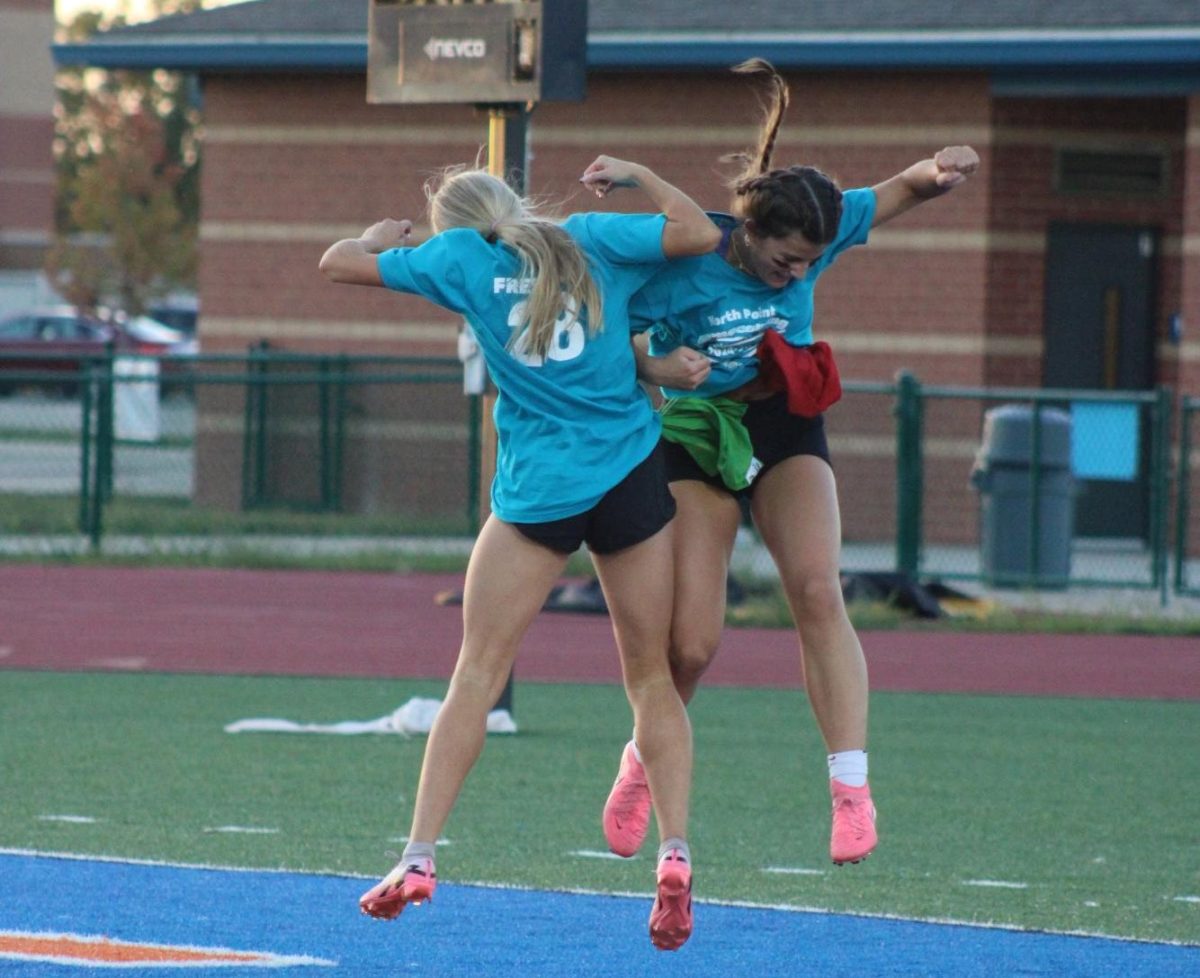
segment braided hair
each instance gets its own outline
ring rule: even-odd
[[[766,76],[769,91],[764,98],[764,117],[755,151],[730,154],[723,160],[740,164],[740,172],[728,183],[734,194],[732,212],[743,220],[753,221],[756,233],[765,237],[783,237],[799,232],[806,240],[818,245],[828,244],[836,235],[841,216],[841,191],[830,177],[814,166],[796,165],[783,168],[771,168],[771,162],[778,135],[790,99],[787,83],[769,62],[755,57],[732,68],[735,73]]]

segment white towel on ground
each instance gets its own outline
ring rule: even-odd
[[[328,724],[308,723],[276,718],[247,718],[230,723],[224,727],[225,732],[232,733],[252,732],[315,733],[346,735],[369,734],[395,734],[408,735],[428,733],[441,706],[442,700],[414,697],[391,713],[375,720],[361,721],[344,721]],[[516,723],[507,709],[492,710],[487,716],[487,729],[489,733],[511,734],[517,732]]]

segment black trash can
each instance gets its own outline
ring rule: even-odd
[[[1062,588],[1069,585],[1074,518],[1075,485],[1071,469],[1071,416],[1061,410],[1020,405],[1005,405],[986,411],[983,437],[970,480],[981,493],[981,561],[984,580],[992,586]],[[1035,413],[1040,437],[1035,509],[1033,471]],[[1036,540],[1033,532],[1036,513]]]

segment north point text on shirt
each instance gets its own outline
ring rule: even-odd
[[[772,305],[755,309],[745,308],[727,310],[719,315],[706,317],[710,326],[717,327],[736,321],[754,321],[775,316],[776,308]]]

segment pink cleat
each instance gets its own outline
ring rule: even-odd
[[[634,748],[632,740],[624,749],[618,774],[605,804],[602,817],[603,830],[611,852],[623,857],[633,857],[642,845],[648,830],[651,810],[651,798],[644,767],[634,754]]]
[[[835,779],[830,782],[832,798],[832,825],[830,849],[831,859],[835,864],[856,863],[866,858],[876,847],[878,840],[875,824],[876,810],[871,798],[869,785],[854,788]]]
[[[657,892],[649,923],[650,938],[655,947],[661,950],[677,950],[686,942],[693,931],[692,892],[692,881],[690,865],[679,849],[670,849],[660,861],[657,870]]]
[[[420,859],[414,861],[398,863],[381,881],[362,895],[359,900],[360,909],[364,914],[381,919],[393,919],[399,916],[408,903],[418,904],[431,899],[436,887],[436,875],[433,862],[429,859]]]

